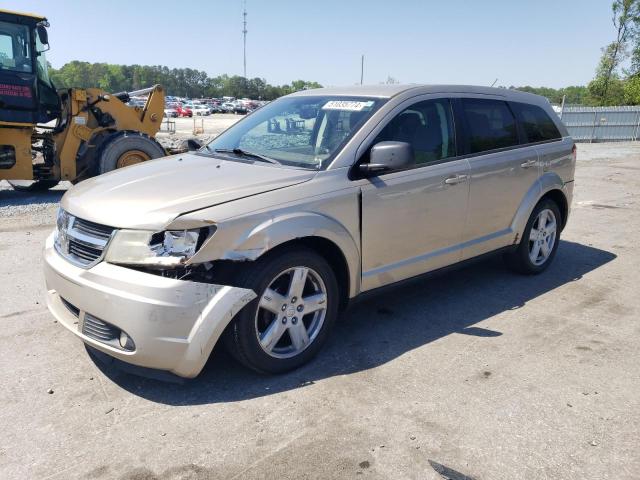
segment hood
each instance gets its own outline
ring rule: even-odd
[[[101,224],[119,228],[161,229],[181,214],[308,181],[315,176],[317,172],[257,163],[248,163],[192,154],[182,154],[150,161],[124,168],[81,182],[66,193],[62,199],[61,206],[75,216]]]

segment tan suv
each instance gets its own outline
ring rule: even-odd
[[[541,273],[553,260],[571,203],[576,156],[574,143],[544,97],[509,90],[459,86],[393,86],[309,90],[284,97],[248,115],[199,151],[146,162],[82,182],[63,196],[55,230],[46,244],[45,267],[49,309],[58,320],[90,346],[127,363],[193,377],[199,373],[217,342],[223,340],[235,357],[250,368],[265,372],[283,372],[305,363],[321,349],[341,308],[360,294],[491,252],[503,252],[509,265],[526,274]]]

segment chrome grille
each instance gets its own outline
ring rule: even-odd
[[[94,248],[74,240],[69,240],[69,253],[80,259],[85,262],[90,263],[94,261],[99,258],[102,254],[102,250],[98,248]]]
[[[119,329],[85,312],[84,321],[82,328],[82,333],[89,337],[102,342],[109,343],[117,341],[119,337],[120,333]]]
[[[114,229],[110,227],[102,225],[92,222],[75,217],[75,222],[74,220],[73,226],[75,230],[89,236],[92,236],[97,238],[101,238],[105,240],[109,239]]]
[[[66,212],[60,211],[58,219],[58,225],[57,236],[55,245],[58,252],[68,260],[78,266],[86,268],[94,265],[100,261],[107,246],[115,230],[113,227],[106,226],[72,216]]]

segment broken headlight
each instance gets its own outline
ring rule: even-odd
[[[147,231],[125,230],[118,230],[110,243],[106,254],[105,261],[116,264],[144,266],[162,268],[168,268],[183,265],[193,256],[208,237],[214,232],[216,228],[205,228],[201,229],[168,231],[156,233]]]

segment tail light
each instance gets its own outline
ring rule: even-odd
[[[576,162],[577,158],[577,147],[575,143],[574,144],[572,150],[572,154],[574,163]]]

